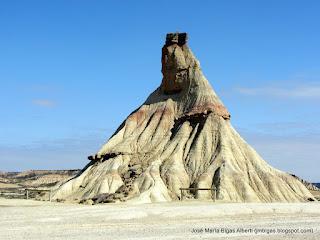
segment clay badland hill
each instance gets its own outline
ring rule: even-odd
[[[231,125],[229,113],[202,73],[199,62],[195,57],[188,46],[186,33],[167,34],[166,42],[162,49],[162,68],[163,78],[160,87],[153,92],[142,105],[127,118],[113,135],[94,156],[89,157],[90,162],[77,176],[63,184],[54,194],[55,199],[75,200],[98,199],[103,195],[103,202],[125,201],[138,202],[157,202],[178,200],[180,196],[180,188],[196,187],[203,188],[217,188],[217,200],[239,202],[301,202],[315,199],[305,186],[296,178],[270,166],[246,143]],[[212,197],[210,191],[186,192],[188,198],[208,199]]]

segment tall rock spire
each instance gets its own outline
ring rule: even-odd
[[[229,113],[202,73],[199,62],[195,57],[188,46],[186,33],[168,33],[162,51],[162,70],[163,76],[161,84],[147,99],[144,104],[128,116],[111,138],[107,141],[95,155],[89,157],[90,162],[79,175],[60,186],[54,193],[54,198],[74,200],[92,199],[105,202],[122,201],[147,202],[174,201],[180,199],[180,188],[187,188],[191,187],[206,188],[216,187],[217,191],[217,199],[222,201],[243,202],[268,202],[279,201],[283,202],[306,201],[314,198],[301,182],[289,175],[271,167],[249,146],[231,126]],[[212,199],[211,192],[190,191],[186,193],[187,198],[206,199]]]
[[[165,94],[169,94],[178,93],[188,86],[188,69],[191,68],[190,63],[186,62],[186,58],[184,50],[187,46],[186,47],[187,39],[187,33],[176,33],[174,34],[167,34],[166,42],[162,49],[162,71],[163,77],[161,87],[162,92]]]

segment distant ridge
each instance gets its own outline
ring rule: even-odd
[[[65,181],[77,175],[81,171],[76,169],[69,170],[30,170],[19,172],[6,172],[0,171],[0,191],[9,187],[19,189],[19,188],[34,187],[50,187],[56,184],[61,181]]]

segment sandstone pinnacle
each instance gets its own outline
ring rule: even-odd
[[[188,37],[186,33],[168,33],[162,51],[162,56],[161,60],[163,77],[160,85],[147,99],[143,104],[130,114],[110,138],[97,153],[89,157],[90,162],[79,175],[63,184],[54,193],[54,199],[80,200],[84,201],[88,199],[98,202],[114,202],[118,201],[141,202],[156,202],[180,200],[180,188],[216,188],[216,197],[209,191],[186,190],[186,198],[193,199],[211,199],[215,197],[220,201],[239,202],[291,202],[306,201],[314,198],[302,183],[290,175],[276,169],[267,164],[250,145],[245,142],[232,126],[230,120],[230,114],[203,74],[199,62],[189,48],[187,42]]]

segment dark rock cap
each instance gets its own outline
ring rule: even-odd
[[[168,33],[166,36],[166,45],[168,45],[177,44],[181,46],[187,43],[187,39],[188,39],[187,33],[181,33],[178,32],[174,33]]]

